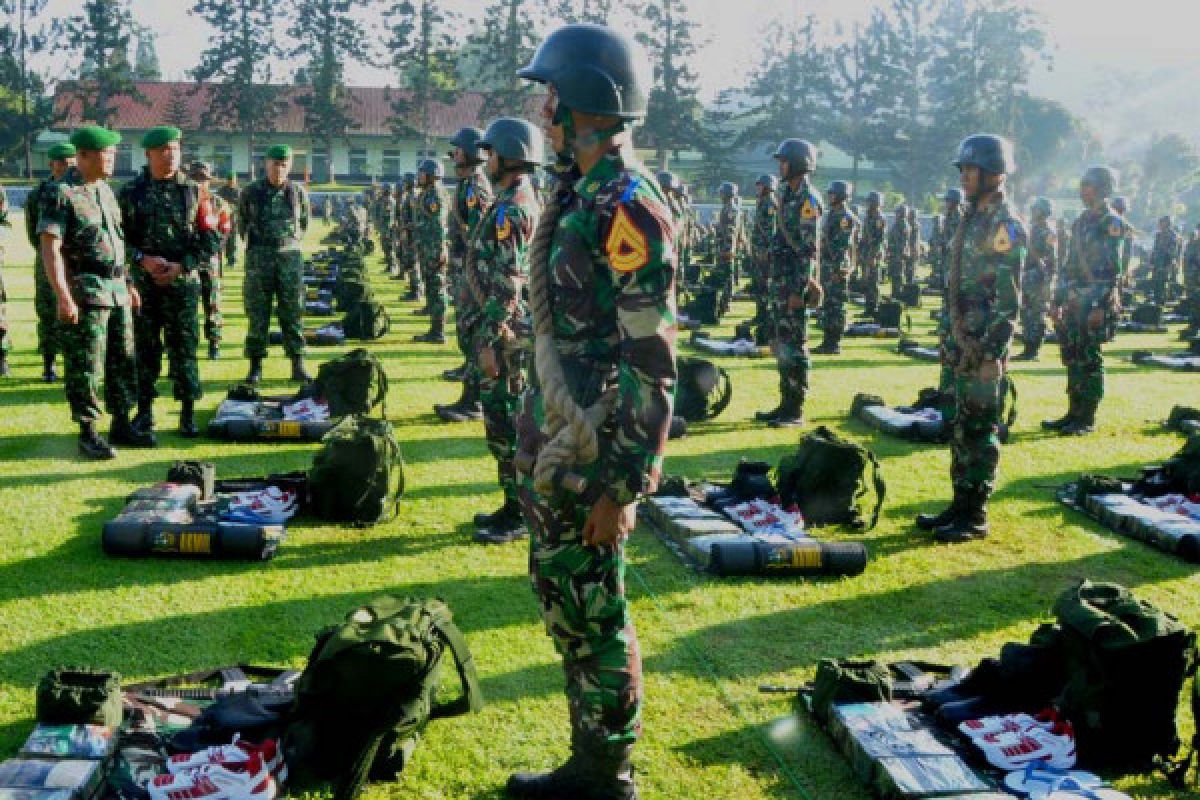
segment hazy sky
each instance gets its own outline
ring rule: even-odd
[[[1055,62],[1049,70],[1039,68],[1033,89],[1064,103],[1078,114],[1095,114],[1097,95],[1105,73],[1115,71],[1129,78],[1134,85],[1173,87],[1190,96],[1200,73],[1197,33],[1200,28],[1200,3],[1190,0],[1044,0],[1034,3],[1045,18],[1054,43]],[[764,27],[781,14],[816,14],[826,32],[831,34],[836,23],[864,19],[875,0],[689,0],[701,24],[702,53],[697,63],[706,97],[726,86],[735,85],[753,62],[757,39]],[[137,19],[159,33],[158,48],[164,72],[167,78],[180,78],[195,62],[207,39],[207,28],[186,13],[190,0],[132,0]],[[1191,123],[1200,121],[1171,107],[1171,97],[1156,98],[1152,108],[1147,108],[1147,97],[1105,98],[1112,108],[1105,119],[1091,121],[1110,143],[1147,126],[1173,128],[1194,136]],[[354,66],[347,72],[352,83],[381,85],[395,82],[387,71]],[[475,17],[488,4],[483,0],[447,0],[449,5]],[[65,15],[75,12],[79,0],[51,0],[50,10]]]

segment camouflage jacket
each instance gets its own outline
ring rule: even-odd
[[[238,230],[247,241],[247,246],[269,248],[279,251],[299,251],[302,239],[310,223],[310,207],[307,193],[302,185],[289,180],[278,187],[273,186],[263,177],[248,185],[241,193],[237,216]]]
[[[37,184],[27,196],[24,207],[24,217],[27,239],[37,252],[39,248],[39,219],[41,207],[51,186],[55,181],[53,177],[48,177]]]
[[[433,267],[445,260],[447,253],[447,238],[449,214],[445,193],[440,184],[436,183],[432,186],[419,188],[413,207],[414,211],[414,242],[418,250],[423,265]]]
[[[1157,269],[1175,270],[1180,260],[1183,243],[1182,238],[1173,228],[1165,232],[1160,230],[1156,233],[1150,258],[1150,264]]]
[[[740,207],[736,202],[724,204],[719,212],[716,225],[718,258],[725,260],[734,258],[743,245],[743,234],[740,211]]]
[[[912,260],[918,259],[921,251],[921,232],[919,219],[915,221],[909,220],[908,243],[908,247],[906,253],[906,257]]]
[[[861,263],[870,263],[877,262],[881,256],[886,236],[887,223],[882,213],[868,209],[861,230],[858,247]]]
[[[483,294],[482,303],[483,313],[479,329],[482,343],[497,346],[502,337],[502,326],[514,334],[518,333],[529,313],[524,298],[529,271],[528,250],[536,224],[540,206],[537,195],[528,176],[522,175],[508,188],[501,191],[482,218],[477,235],[473,237],[475,252],[473,263],[479,286]]]
[[[389,193],[382,195],[377,205],[377,228],[382,234],[389,235],[394,227],[396,214],[396,203],[395,194]]]
[[[594,483],[620,505],[628,504],[657,487],[671,415],[676,374],[676,311],[674,298],[677,261],[672,218],[657,182],[642,166],[615,151],[603,157],[577,182],[555,232],[549,260],[555,339],[571,394],[582,407],[590,407],[608,388],[616,391],[615,407],[608,428],[612,434],[602,436]]]
[[[233,233],[235,225],[235,215],[232,206],[222,197],[218,194],[208,193],[208,198],[212,205],[212,211],[216,216],[220,241],[223,245]],[[209,265],[220,264],[220,260],[224,253],[224,248],[222,245],[210,260]]]
[[[930,236],[928,243],[929,257],[931,265],[938,266],[943,263],[943,259],[945,243],[943,228],[943,219],[941,215],[935,215],[932,221]]]
[[[1195,235],[1189,241],[1185,249],[1183,272],[1184,283],[1190,292],[1195,291],[1200,291],[1200,235]]]
[[[998,192],[985,206],[969,208],[958,227],[948,263],[947,293],[950,319],[958,346],[964,354],[976,353],[981,359],[1001,359],[1006,357],[1020,308],[1020,285],[1027,252],[1028,240],[1025,224],[1006,200],[1003,192]],[[958,365],[970,370],[978,365],[969,356],[967,363]]]
[[[831,276],[836,272],[845,275],[849,273],[853,264],[852,255],[853,245],[857,237],[858,219],[850,210],[843,206],[830,208],[823,219],[821,242],[821,270],[824,275]]]
[[[1060,280],[1056,295],[1056,304],[1063,305],[1071,293],[1085,291],[1110,295],[1115,291],[1117,283],[1122,274],[1122,248],[1127,232],[1127,226],[1122,217],[1111,209],[1106,200],[1097,210],[1084,210],[1073,224],[1067,259],[1060,269]]]
[[[941,256],[944,264],[948,264],[952,255],[951,250],[958,228],[962,221],[964,216],[961,206],[960,207],[948,210],[944,216],[943,223],[942,246],[943,252]]]
[[[481,171],[477,170],[470,175],[460,179],[456,185],[449,232],[451,254],[457,256],[464,255],[472,233],[493,202],[493,193],[489,183]]]
[[[1021,286],[1026,289],[1053,285],[1056,277],[1058,268],[1057,249],[1057,234],[1048,221],[1034,221],[1030,229],[1028,255]]]
[[[184,273],[177,280],[184,279],[201,265],[209,264],[220,248],[222,238],[215,220],[201,212],[200,186],[180,172],[170,179],[154,180],[146,167],[141,174],[121,187],[117,194],[132,272],[137,276],[141,271],[137,264],[142,254],[162,257],[180,264]]]
[[[751,244],[755,252],[762,255],[768,254],[776,233],[777,206],[774,193],[768,192],[757,199],[753,217],[751,236]]]
[[[794,293],[802,292],[808,282],[817,272],[820,243],[819,221],[823,211],[820,199],[813,191],[807,177],[794,190],[790,184],[785,184],[781,195],[776,232],[772,250],[771,279]]]
[[[125,240],[121,224],[121,209],[109,184],[102,180],[87,186],[76,168],[70,168],[61,181],[46,184],[38,213],[38,235],[47,233],[60,240],[68,285],[77,303],[100,307],[113,307],[126,304],[128,296]]]
[[[889,263],[899,262],[907,256],[910,244],[910,230],[907,220],[894,220],[888,230],[886,244],[886,256]]]

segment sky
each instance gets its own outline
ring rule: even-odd
[[[1053,43],[1053,65],[1037,69],[1032,86],[1034,92],[1062,102],[1075,113],[1088,117],[1107,145],[1119,149],[1125,141],[1143,138],[1154,130],[1179,130],[1194,138],[1200,130],[1200,99],[1192,100],[1200,75],[1195,33],[1200,25],[1200,3],[1185,0],[1040,0],[1033,4],[1044,17]],[[709,99],[722,88],[739,84],[753,63],[763,29],[782,14],[815,14],[827,34],[840,22],[847,28],[856,20],[864,19],[878,0],[686,0],[700,23],[701,50],[697,62],[703,95]],[[165,78],[181,79],[196,62],[208,36],[204,24],[185,13],[191,0],[133,0],[135,18],[158,34],[158,50]],[[386,70],[351,65],[347,79],[360,85],[387,85],[396,82]],[[446,0],[448,5],[476,18],[488,3],[484,0]],[[79,7],[79,0],[50,0],[50,13],[69,15]],[[60,62],[54,68],[66,75],[69,67]]]

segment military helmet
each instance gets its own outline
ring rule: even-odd
[[[942,201],[949,203],[956,203],[960,204],[964,202],[964,194],[962,188],[951,188],[946,191]]]
[[[852,185],[845,181],[837,180],[830,182],[826,190],[827,194],[844,202],[853,194]]]
[[[664,191],[678,188],[678,179],[673,173],[667,170],[661,170],[656,173],[656,179],[660,186]]]
[[[1054,213],[1054,203],[1047,198],[1039,196],[1031,203],[1031,208],[1033,212],[1042,214],[1048,217]]]
[[[1113,209],[1122,214],[1128,213],[1129,209],[1129,202],[1127,197],[1123,195],[1113,197],[1112,204]]]
[[[519,77],[555,87],[560,105],[570,110],[604,116],[615,116],[623,120],[639,120],[645,117],[647,108],[647,94],[652,82],[649,59],[633,39],[608,26],[583,23],[563,26],[551,33],[540,45],[529,64],[517,72]]]
[[[806,140],[791,138],[781,142],[773,155],[774,159],[788,162],[791,173],[809,173],[815,171],[817,164],[817,148]]]
[[[732,198],[738,196],[738,188],[736,184],[728,181],[724,181],[719,185],[718,192],[719,196],[723,198]]]
[[[756,181],[756,185],[760,185],[765,187],[771,191],[776,191],[778,184],[778,178],[774,175],[768,174],[764,174],[759,176]]]
[[[407,172],[402,176],[402,181],[405,186],[410,187],[415,183],[416,174],[411,172]]]
[[[477,128],[468,126],[459,129],[451,138],[449,143],[452,147],[461,148],[465,154],[468,163],[479,163],[484,160],[479,151],[484,134]]]
[[[479,148],[495,151],[501,158],[535,165],[541,164],[544,159],[544,138],[541,130],[526,120],[509,117],[501,117],[491,123],[481,138]]]
[[[381,191],[385,194],[392,192],[392,184],[387,182],[383,182],[381,186]]]
[[[1163,215],[1159,220],[1159,225],[1165,223],[1169,226],[1173,224],[1173,220],[1171,215]]]
[[[1094,187],[1102,196],[1107,197],[1117,190],[1119,181],[1116,171],[1106,166],[1092,166],[1086,170],[1080,181],[1083,184]],[[1121,201],[1125,198],[1116,198]],[[1122,201],[1122,206],[1127,205]],[[1120,210],[1124,213],[1124,209]]]
[[[434,159],[425,159],[418,165],[417,176],[426,175],[441,178],[444,174],[442,163]]]
[[[877,206],[881,205],[883,201],[883,197],[881,193],[877,191],[873,191],[868,194],[866,199],[868,206]]]
[[[1008,139],[992,134],[975,134],[965,138],[960,144],[957,156],[953,163],[955,167],[973,166],[992,174],[1009,174],[1016,171],[1016,166],[1012,144]]]

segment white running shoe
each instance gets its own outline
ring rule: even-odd
[[[253,752],[246,761],[230,764],[210,763],[184,772],[156,776],[146,787],[152,800],[274,800],[278,793],[278,784],[258,752]]]

